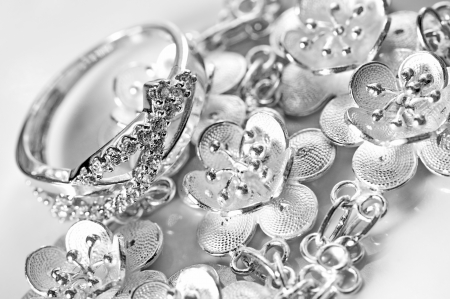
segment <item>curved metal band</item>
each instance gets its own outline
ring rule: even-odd
[[[82,56],[66,68],[38,97],[33,104],[27,116],[21,131],[16,152],[17,163],[22,172],[32,180],[32,184],[50,192],[78,196],[100,193],[104,195],[116,190],[132,179],[132,171],[112,177],[102,178],[95,186],[74,184],[73,179],[89,161],[129,132],[131,128],[144,121],[146,114],[143,110],[128,126],[81,165],[75,169],[57,168],[47,165],[46,156],[46,145],[49,128],[52,123],[52,119],[59,106],[71,90],[88,71],[102,60],[119,49],[131,45],[136,38],[150,39],[155,37],[155,33],[165,33],[175,44],[177,49],[174,64],[167,80],[174,81],[175,76],[184,70],[189,70],[198,77],[194,94],[186,103],[174,136],[171,140],[170,145],[164,149],[162,162],[164,170],[158,172],[157,179],[177,161],[173,157],[178,157],[189,142],[181,139],[190,138],[194,127],[198,122],[205,96],[206,84],[206,74],[202,58],[195,52],[191,50],[185,37],[177,27],[168,23],[157,23],[143,25],[116,32]],[[144,93],[144,104],[147,97]]]

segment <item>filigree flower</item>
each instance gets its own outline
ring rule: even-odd
[[[268,109],[262,109],[254,113],[248,120],[243,130],[239,125],[228,122],[219,122],[208,127],[201,136],[198,146],[198,156],[208,170],[190,172],[185,176],[184,187],[192,204],[209,211],[199,226],[198,231],[199,243],[204,250],[215,255],[221,255],[233,250],[250,239],[258,223],[264,232],[270,236],[279,237],[288,239],[298,236],[313,225],[317,212],[317,201],[313,192],[300,182],[312,180],[323,174],[332,165],[335,155],[335,149],[319,130],[315,129],[302,130],[289,138],[282,119]]]
[[[348,121],[362,133],[362,137],[376,144],[386,146],[404,144],[430,137],[438,129],[447,121],[450,110],[450,102],[449,91],[446,87],[448,83],[448,73],[444,62],[436,56],[428,52],[418,52],[405,59],[399,69],[397,78],[385,64],[374,62],[363,65],[355,72],[350,82],[351,94],[358,107],[350,108],[346,115]]]
[[[299,5],[299,14],[300,24],[296,29],[287,31],[282,41],[287,57],[302,67],[322,75],[344,71],[355,68],[359,65],[374,58],[389,28],[390,20],[385,11],[387,5],[385,1],[379,0],[357,0],[353,1],[331,0],[300,0]]]
[[[57,246],[47,246],[39,249],[30,254],[26,260],[25,273],[32,289],[24,298],[42,298],[51,297],[55,298],[76,299],[99,298],[105,299],[112,298],[129,298],[131,292],[139,281],[154,280],[166,280],[163,274],[156,271],[146,270],[141,272],[141,269],[153,263],[161,251],[162,245],[162,233],[159,226],[149,221],[138,221],[122,227],[114,234],[103,224],[88,220],[76,222],[68,231],[65,238],[65,249]]]
[[[168,281],[160,281],[150,280],[143,283],[136,287],[131,296],[131,299],[166,298],[178,298],[217,299],[222,298],[221,293],[221,278],[215,268],[211,266],[203,264],[198,264],[182,269],[170,277]]]

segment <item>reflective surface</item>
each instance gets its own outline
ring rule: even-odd
[[[127,6],[118,1],[97,1],[59,2],[47,1],[9,1],[1,11],[3,23],[7,25],[2,27],[7,47],[1,49],[1,58],[3,67],[1,96],[3,107],[1,113],[3,140],[0,161],[2,168],[0,178],[3,186],[0,232],[5,242],[0,251],[2,267],[0,274],[0,280],[9,284],[3,291],[4,298],[19,298],[29,289],[23,273],[23,265],[26,255],[42,245],[51,244],[68,229],[69,224],[62,225],[50,216],[47,208],[36,202],[29,189],[24,186],[24,178],[16,167],[13,155],[19,128],[31,101],[47,82],[70,61],[101,38],[118,29],[157,18],[168,18],[188,30],[192,28],[199,29],[216,21],[216,13],[222,4],[222,1],[192,1],[189,6],[180,1],[170,3],[147,1],[139,1]],[[446,289],[450,259],[448,248],[450,237],[444,230],[448,225],[448,211],[450,207],[450,191],[448,178],[438,177],[432,174],[419,162],[417,174],[406,186],[387,195],[390,206],[389,211],[366,242],[367,256],[357,267],[361,268],[366,284],[357,298],[444,298],[448,296]],[[196,227],[204,215],[203,211],[190,208],[176,198],[171,204],[161,209],[149,219],[161,225],[165,240],[164,251],[150,269],[161,269],[168,277],[185,266],[197,263],[214,262],[226,263],[226,258],[214,258],[201,251],[196,241]],[[354,149],[338,148],[335,163],[327,174],[315,182],[305,184],[316,193],[319,205],[319,220],[323,219],[324,214],[331,205],[329,195],[332,187],[341,180],[354,178],[351,168],[351,160]],[[288,130],[291,134],[302,128],[319,127],[319,113],[299,120],[287,119]],[[85,119],[77,118],[77,111],[86,107],[81,103],[77,103],[70,121],[74,132],[86,129]],[[290,242],[292,254],[289,261],[295,268],[306,263],[300,258],[298,249],[300,240]],[[268,239],[259,229],[250,244],[258,248]],[[416,10],[426,4],[404,4],[397,0],[393,7],[411,10]],[[93,105],[99,93],[92,93],[85,96]],[[73,148],[65,158],[75,157],[80,148]],[[77,135],[61,136],[65,142]],[[16,205],[20,205],[21,211],[17,212]],[[173,9],[177,4],[183,9]],[[91,141],[98,136],[91,136]]]

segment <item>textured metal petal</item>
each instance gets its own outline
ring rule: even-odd
[[[286,167],[291,157],[291,152],[289,148],[289,143],[287,131],[283,120],[275,115],[261,110],[253,114],[248,120],[245,127],[246,131],[254,133],[255,137],[254,138],[244,139],[241,149],[241,156],[246,157],[251,157],[251,147],[258,143],[264,147],[264,152],[263,157],[260,158],[264,166],[268,167],[270,174],[270,178],[265,183],[268,189],[273,192],[273,196],[277,196],[281,193],[284,182],[286,178]]]
[[[201,135],[207,127],[219,121],[227,121],[238,124],[240,127],[246,119],[246,106],[243,100],[237,96],[233,95],[223,95],[211,94],[205,103],[200,120],[194,132],[191,141],[197,145]]]
[[[76,250],[79,252],[79,259],[82,264],[89,264],[89,258],[88,254],[89,248],[86,242],[86,237],[96,235],[99,239],[95,243],[91,252],[91,261],[98,261],[103,260],[104,255],[108,253],[109,247],[112,243],[113,233],[104,225],[95,221],[83,220],[74,224],[68,231],[66,235],[66,247],[67,251]]]
[[[221,214],[208,212],[197,228],[197,236],[200,247],[205,251],[212,255],[221,256],[247,243],[254,234],[256,226],[256,222],[253,214],[246,214],[229,217],[223,217],[219,215]]]
[[[63,267],[66,261],[66,252],[60,248],[52,246],[48,246],[39,249],[33,252],[27,257],[25,265],[25,275],[33,291],[42,296],[46,296],[48,290],[54,287],[59,287],[59,284],[52,278],[50,274],[52,270],[59,267]]]
[[[212,264],[209,266],[212,266],[216,271],[219,277],[220,282],[222,288],[227,286],[237,281],[237,276],[233,272],[229,266],[226,266],[218,264]]]
[[[383,88],[391,90],[397,90],[397,81],[394,73],[384,64],[377,62],[371,62],[361,66],[353,75],[350,81],[350,91],[353,98],[359,107],[367,110],[371,112],[382,107],[394,97],[394,95],[387,93],[383,93],[376,97],[370,94],[366,87],[370,84],[380,84]]]
[[[383,52],[378,55],[376,60],[386,65],[394,74],[399,72],[400,67],[401,65],[405,59],[415,52],[414,50],[402,48],[397,48],[391,50],[387,52]]]
[[[305,116],[313,113],[320,109],[328,100],[332,98],[333,94],[338,94],[346,91],[348,83],[340,82],[343,84],[337,84],[329,85],[334,81],[342,81],[340,80],[332,80],[340,77],[336,75],[332,75],[333,78],[321,76],[316,76],[310,72],[301,68],[293,63],[289,63],[283,70],[280,89],[281,93],[280,103],[284,111],[287,115],[298,116]]]
[[[20,299],[44,299],[48,298],[46,295],[45,297],[38,294],[32,290],[30,290]]]
[[[396,11],[389,15],[391,19],[391,23],[388,34],[383,42],[381,49],[383,53],[389,52],[395,49],[405,49],[416,50],[418,46],[417,31],[417,12],[411,11]]]
[[[140,64],[136,64],[125,67],[127,68],[120,71],[114,79],[113,84],[114,91],[115,95],[121,102],[125,106],[129,109],[140,112],[143,108],[143,87],[146,82],[156,79],[155,72],[151,66]]]
[[[448,108],[442,108],[441,110],[425,106],[423,110],[417,108],[417,112],[426,113],[427,120],[425,124],[421,126],[404,126],[401,128],[393,128],[389,122],[391,119],[385,118],[377,122],[373,121],[371,113],[363,109],[357,108],[351,108],[347,111],[346,118],[350,125],[352,125],[361,132],[361,137],[377,145],[389,146],[393,146],[415,142],[428,138],[445,120],[450,108],[448,106],[450,97],[449,90],[445,89],[442,93],[441,98],[442,102],[438,102],[437,105]]]
[[[292,185],[288,184],[280,196],[272,200],[270,204],[266,206],[257,213],[258,217],[258,222],[264,233],[273,238],[291,239],[299,236],[311,229],[315,222],[318,211],[318,206],[317,199],[312,190],[305,186],[300,184]]]
[[[391,190],[401,186],[410,180],[414,175],[417,169],[418,161],[414,149],[412,145],[406,145],[394,147],[381,147],[365,142],[357,149],[353,157],[352,166],[354,172],[359,181],[364,183],[373,189],[382,190]]]
[[[310,181],[316,179],[325,173],[333,164],[336,154],[336,148],[325,136],[319,129],[305,129],[296,133],[290,137],[290,145],[294,153],[294,160],[290,171],[289,178],[291,180],[304,181]]]
[[[211,266],[205,265],[201,265],[203,266],[191,267],[186,269],[181,272],[176,282],[176,287],[177,291],[181,294],[182,298],[189,298],[190,295],[195,294],[195,298],[200,299],[217,299],[221,298],[219,283],[219,278],[216,271]]]
[[[152,282],[147,282],[143,284],[136,288],[132,294],[131,299],[168,299],[172,297],[168,296],[173,294],[177,291],[174,288],[163,282],[157,281],[150,281]]]
[[[113,287],[106,290],[99,294],[94,298],[98,299],[109,299],[116,298],[115,296],[118,292],[120,288],[120,285],[117,285]]]
[[[224,288],[222,292],[223,294],[223,299],[256,299],[254,298],[262,299],[266,299],[273,298],[274,294],[267,288],[261,285],[254,282],[244,281],[238,281]]]
[[[287,31],[296,29],[301,24],[296,11],[296,8],[292,7],[283,12],[271,25],[271,31],[269,39],[270,44],[275,53],[281,57],[284,57],[284,51],[281,46],[281,42],[284,35]]]
[[[127,274],[126,278],[120,293],[116,295],[116,299],[131,299],[132,292],[139,286],[144,283],[150,281],[158,281],[162,282],[167,283],[167,279],[163,273],[159,271],[151,270],[146,270]]]
[[[234,192],[235,185],[231,185],[229,189],[229,199],[226,205],[221,205],[218,200],[220,192],[226,187],[227,182],[230,177],[229,173],[219,173],[217,179],[212,182],[207,179],[205,171],[194,171],[187,174],[184,178],[183,185],[191,203],[197,205],[198,207],[216,212],[221,212],[225,213],[230,212],[234,212],[238,213],[251,211],[260,208],[264,203],[270,199],[271,193],[262,186],[257,185],[257,188],[248,180],[245,182],[249,183],[249,190],[255,190],[250,192],[251,195],[245,200],[241,200]]]
[[[239,147],[241,143],[243,133],[243,129],[239,125],[229,122],[220,122],[212,125],[205,129],[200,138],[197,149],[198,156],[203,163],[205,167],[216,169],[232,168],[232,164],[224,153],[220,151],[211,152],[211,145],[216,142],[220,142],[220,149],[226,149],[233,157],[238,157],[239,153]]]
[[[437,138],[434,136],[427,140],[418,143],[418,154],[421,159],[423,163],[432,173],[445,176],[450,176],[450,147],[448,147],[448,143],[446,144],[438,144]]]
[[[125,243],[126,265],[128,272],[133,272],[151,264],[156,260],[162,250],[163,240],[163,234],[159,226],[149,220],[132,222],[119,228],[116,233],[122,235],[124,238]]]
[[[335,144],[341,146],[358,146],[364,141],[360,136],[360,132],[347,124],[345,121],[345,114],[348,109],[357,106],[349,94],[345,94],[335,98],[328,103],[323,110],[320,116],[320,126],[324,135],[328,138]]]
[[[348,1],[338,0],[332,2],[338,4],[339,8],[332,13],[331,2],[327,0],[303,0],[299,2],[300,8],[300,18],[302,25],[293,30],[287,31],[283,42],[285,50],[289,59],[293,60],[307,68],[321,74],[326,74],[345,71],[356,67],[362,63],[369,61],[374,57],[380,44],[383,40],[389,27],[389,20],[385,14],[384,1],[373,0],[363,1]],[[343,26],[341,35],[333,33],[335,28],[334,21]],[[352,17],[353,12],[360,4],[363,9],[362,14]],[[315,29],[308,29],[306,23],[312,19],[317,25]],[[352,33],[355,29],[360,28],[362,34],[355,38],[352,37]],[[301,42],[306,37],[309,41],[308,46],[301,48]],[[324,56],[322,52],[324,48],[330,49],[330,53]],[[352,49],[348,52],[343,51],[348,45]]]
[[[433,90],[440,90],[447,86],[448,82],[448,74],[445,62],[440,58],[434,54],[429,52],[421,51],[411,55],[405,59],[400,67],[398,75],[401,86],[406,85],[405,79],[401,76],[401,72],[406,69],[409,68],[413,70],[414,74],[410,81],[418,81],[420,76],[424,74],[430,74],[434,77],[431,83],[423,86],[421,90],[422,94],[427,94]]]
[[[210,63],[214,65],[214,74],[211,87],[210,94],[221,94],[229,91],[237,86],[245,75],[247,68],[247,62],[245,58],[241,55],[234,52],[230,52],[219,51],[208,54],[205,58],[205,63]]]

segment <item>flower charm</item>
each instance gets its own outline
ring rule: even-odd
[[[246,106],[244,101],[239,97],[234,95],[247,70],[247,61],[242,55],[232,52],[211,52],[205,58],[205,63],[212,67],[212,77],[210,80],[210,88],[208,96],[201,113],[200,120],[194,131],[191,141],[193,144],[197,144],[200,136],[206,127],[219,121],[229,121],[240,125],[246,120]]]
[[[269,109],[263,109],[255,112],[248,120],[243,130],[239,125],[228,122],[219,122],[207,128],[201,136],[198,147],[198,156],[208,170],[190,172],[184,177],[184,187],[192,204],[209,211],[200,224],[198,230],[198,241],[203,249],[212,255],[222,255],[233,250],[250,239],[258,223],[264,232],[270,236],[289,239],[300,235],[312,226],[317,214],[317,201],[313,192],[300,182],[312,180],[323,174],[332,165],[335,155],[335,147],[316,129],[303,130],[288,138],[283,121]]]
[[[326,75],[332,73],[341,72],[356,68],[359,65],[374,58],[389,28],[390,20],[386,15],[385,9],[387,5],[385,1],[374,0],[339,1],[321,0],[299,0],[299,11],[300,25],[296,29],[287,31],[282,42],[286,55],[291,61],[295,62],[303,68],[311,70],[316,74]]]
[[[217,299],[222,298],[221,293],[221,278],[215,268],[209,265],[199,264],[184,269],[171,276],[168,281],[162,281],[150,280],[138,286],[133,292],[130,299],[164,298],[178,298]]]
[[[31,298],[43,298],[48,297],[74,299],[101,298],[125,298],[131,287],[138,281],[151,279],[158,280],[165,279],[163,275],[156,271],[139,271],[152,263],[160,253],[162,246],[162,233],[159,226],[149,221],[138,221],[122,227],[114,234],[103,224],[88,220],[76,222],[67,232],[65,240],[65,249],[57,246],[47,246],[39,249],[30,254],[26,260],[25,273],[34,294]]]
[[[432,133],[439,129],[447,120],[450,112],[450,104],[449,91],[446,87],[448,83],[448,74],[444,62],[433,54],[426,52],[418,52],[406,58],[400,67],[398,73],[398,80],[385,64],[374,62],[363,65],[355,72],[350,82],[351,94],[358,107],[350,108],[346,115],[348,122],[355,127],[362,133],[362,137],[376,144],[385,146],[405,144],[430,137]]]

